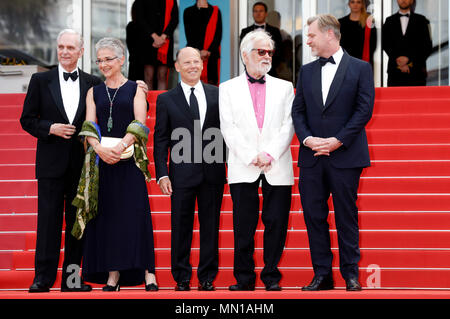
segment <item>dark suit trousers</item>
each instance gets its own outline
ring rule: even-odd
[[[330,162],[330,158],[321,155],[314,167],[300,167],[299,187],[301,199],[308,236],[313,267],[315,275],[326,275],[331,274],[333,256],[331,250],[329,226],[327,220],[329,212],[328,201],[331,192],[332,195],[338,239],[340,266],[341,275],[345,278],[358,277],[358,264],[360,257],[359,242],[358,209],[356,205],[357,193],[362,168],[351,168],[347,169],[335,168]]]
[[[192,267],[190,263],[190,254],[192,241],[195,204],[197,199],[198,211],[198,217],[200,229],[200,258],[197,272],[197,276],[200,282],[209,281],[213,281],[218,273],[218,263],[219,255],[218,244],[220,213],[223,195],[224,184],[211,184],[204,182],[195,187],[185,188],[179,188],[173,187],[173,192],[171,196],[171,266],[173,278],[177,282],[190,281],[192,273]]]
[[[268,183],[262,174],[258,180],[252,183],[242,183],[230,184],[230,191],[233,203],[234,253],[234,276],[239,284],[254,284],[256,279],[255,268],[255,263],[253,257],[255,245],[254,238],[259,218],[259,211],[260,203],[258,191],[261,180],[262,183],[263,204],[261,218],[265,227],[264,232],[264,251],[263,255],[264,263],[264,268],[261,273],[261,280],[267,285],[280,282],[281,274],[278,268],[278,264],[282,255],[285,243],[291,203],[292,186],[273,186]]]
[[[71,203],[75,195],[79,179],[79,173],[75,170],[68,170],[67,174],[62,178],[42,178],[38,179],[38,211],[37,234],[35,261],[35,277],[34,281],[50,287],[54,284],[56,277],[60,253],[63,216],[65,215],[66,228],[65,233],[64,257],[63,268],[62,285],[65,285],[67,277],[72,273],[66,273],[67,266],[74,264],[80,266],[82,257],[82,244],[83,240],[78,240],[70,234],[75,220],[76,213],[76,209]]]

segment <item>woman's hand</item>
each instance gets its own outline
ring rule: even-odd
[[[102,146],[101,144],[97,144],[94,149],[95,151],[104,162],[110,165],[112,165],[120,161],[120,157],[122,153],[122,152],[119,148],[123,147],[119,144],[113,148],[107,147]]]

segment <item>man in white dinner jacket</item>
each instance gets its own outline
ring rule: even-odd
[[[259,217],[260,202],[257,188],[262,187],[263,200],[262,211],[262,221],[264,225],[264,268],[260,274],[267,291],[276,291],[281,290],[279,283],[281,276],[278,265],[285,244],[291,201],[292,186],[294,182],[292,159],[290,146],[294,131],[291,115],[291,108],[294,96],[293,85],[289,82],[267,75],[271,67],[274,50],[274,42],[266,32],[258,30],[250,32],[243,38],[240,48],[241,57],[246,69],[243,74],[221,84],[219,88],[219,109],[221,130],[228,149],[228,181],[233,204],[234,252],[234,275],[238,283],[229,287],[231,291],[254,290],[256,278],[254,256],[254,237]]]

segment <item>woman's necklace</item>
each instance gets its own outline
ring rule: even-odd
[[[110,103],[109,116],[107,123],[107,129],[110,133],[113,127],[112,110],[113,102],[116,96],[116,95],[120,88],[126,81],[124,82],[122,82],[116,90],[112,98],[112,100],[108,89],[108,88],[105,81],[105,86],[108,98]]]

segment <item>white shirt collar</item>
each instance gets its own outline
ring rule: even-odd
[[[71,73],[75,71],[77,71],[78,74],[78,67],[75,67],[73,70],[69,71],[67,71],[59,62],[58,67],[58,69],[60,74],[63,74],[63,72]]]
[[[336,64],[336,65],[340,65],[339,64],[342,59],[344,53],[342,47],[339,47],[338,51],[337,51],[332,55],[334,60],[335,60]]]
[[[203,86],[201,82],[202,81],[198,81],[194,86],[189,85],[182,81],[180,81],[180,83],[182,87],[183,91],[188,92],[190,95],[191,88],[194,87],[196,91],[197,90],[203,92]]]

